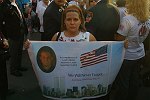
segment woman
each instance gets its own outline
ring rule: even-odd
[[[59,32],[54,35],[52,39],[52,41],[56,41],[59,40],[57,41],[70,42],[74,42],[89,41],[96,41],[95,37],[90,33],[88,32],[86,32],[85,25],[84,26],[85,22],[84,17],[81,9],[75,5],[71,5],[69,6],[65,9],[63,13],[62,18],[61,31],[63,32],[59,33]]]
[[[51,41],[57,41],[70,42],[74,42],[89,41],[96,41],[95,37],[91,34],[92,33],[86,32],[86,31],[84,23],[85,23],[84,17],[82,11],[78,6],[74,5],[71,5],[69,6],[65,9],[63,13],[62,18],[61,31],[63,32],[58,32],[52,37]],[[24,44],[24,48],[27,48],[25,49],[29,48],[30,42],[28,39]]]
[[[56,41],[71,42],[89,41],[96,41],[95,37],[91,34],[92,33],[86,32],[86,31],[84,23],[85,23],[84,17],[82,11],[78,6],[74,5],[71,5],[67,7],[64,11],[62,17],[61,33],[59,32],[58,32],[52,37],[51,41]],[[28,39],[24,44],[24,48],[27,48],[25,49],[29,48],[30,42]]]
[[[128,14],[128,15],[123,18],[120,24],[120,26],[117,32],[116,39],[118,40],[122,40],[127,39],[128,41],[128,47],[126,48],[124,60],[121,68],[119,74],[118,74],[116,83],[117,83],[116,91],[116,95],[114,96],[114,100],[136,100],[137,92],[138,94],[139,78],[139,70],[142,60],[145,55],[144,47],[143,42],[148,35],[150,30],[149,7],[150,0],[126,0],[126,6]]]

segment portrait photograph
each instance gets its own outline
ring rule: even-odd
[[[40,68],[43,72],[48,73],[53,71],[56,65],[56,57],[55,53],[53,49],[47,46],[44,46],[40,48],[37,54],[37,62]]]

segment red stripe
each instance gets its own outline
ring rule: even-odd
[[[105,56],[101,58],[94,59],[90,60],[92,59],[80,62],[83,64],[90,63],[91,63],[103,60],[104,59],[108,60],[107,59],[107,56]]]
[[[105,60],[93,63],[87,64],[82,65],[81,68],[84,67],[91,66],[97,64],[101,62],[107,61],[107,59]]]

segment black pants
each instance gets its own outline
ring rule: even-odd
[[[6,100],[7,93],[8,89],[8,85],[7,72],[6,64],[6,60],[2,58],[4,57],[0,56],[0,100]]]
[[[9,45],[10,57],[11,55],[10,60],[10,70],[11,72],[15,71],[20,67],[21,67],[22,56],[22,52],[23,46],[24,36],[23,35],[21,36],[20,37],[18,40],[10,39],[9,37]]]
[[[116,82],[115,85],[116,85],[114,91],[114,96],[113,100],[136,100],[136,97],[138,92],[140,80],[139,77],[140,66],[142,63],[141,64],[142,60],[142,57],[141,59],[135,60],[124,60],[120,70],[115,81]]]

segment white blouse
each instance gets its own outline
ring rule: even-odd
[[[59,35],[58,41],[69,42],[81,42],[85,41],[89,42],[90,33],[88,32],[80,32],[77,36],[73,37],[66,37],[64,34],[64,32],[61,32],[60,37]]]

